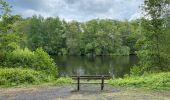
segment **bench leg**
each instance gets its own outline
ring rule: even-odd
[[[102,77],[101,88],[102,91],[104,88],[104,77]]]
[[[78,77],[77,82],[77,89],[79,92],[80,88],[80,77]]]

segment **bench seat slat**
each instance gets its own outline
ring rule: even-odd
[[[100,84],[102,83],[92,82],[82,82],[80,83],[78,84]],[[73,82],[72,84],[77,84],[77,82]],[[105,83],[103,84],[107,84],[109,83]]]
[[[95,80],[99,79],[102,79],[102,77],[79,77],[80,80],[81,79],[88,80],[97,79]],[[105,80],[110,79],[112,78],[104,77]],[[72,79],[76,80],[79,78],[76,77],[72,78]]]
[[[107,75],[79,75],[81,76],[77,75],[73,75],[70,77],[103,77],[101,76],[106,77],[111,77],[113,76]]]

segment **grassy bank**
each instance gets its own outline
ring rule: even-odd
[[[72,79],[67,77],[65,79],[64,77],[56,78],[52,76],[48,76],[48,75],[40,71],[36,71],[31,69],[19,68],[0,68],[0,87],[12,87],[21,86],[25,87],[34,86],[56,86],[54,85],[59,86],[64,85],[62,86],[70,85],[73,81]],[[107,82],[113,86],[120,87],[139,87],[153,89],[165,89],[170,90],[170,72],[163,72],[161,73],[145,74],[141,76],[127,76],[123,78],[116,79],[114,78]]]
[[[161,73],[145,74],[141,76],[129,76],[125,77],[122,79],[123,78],[116,79],[112,79],[109,81],[109,85],[110,84],[113,86],[129,87],[139,87],[153,89],[166,89],[170,90],[170,72],[163,72]]]

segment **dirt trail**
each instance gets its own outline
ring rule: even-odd
[[[0,100],[170,100],[170,91],[153,91],[149,90],[133,89],[125,89],[115,88],[110,86],[106,86],[104,91],[100,91],[100,86],[88,86],[85,85],[81,86],[81,91],[77,92],[75,91],[76,87],[75,86],[57,87],[44,87],[20,88],[16,88],[0,89]]]

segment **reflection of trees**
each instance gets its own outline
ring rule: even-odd
[[[134,58],[127,56],[113,56],[111,57],[107,56],[101,57],[97,57],[73,56],[58,56],[54,58],[56,62],[59,67],[60,76],[61,75],[76,75],[74,74],[83,75],[108,75],[108,74],[116,76],[123,76],[125,74],[129,73],[130,67],[133,64],[137,62],[134,59]],[[132,62],[131,60],[132,58]]]

